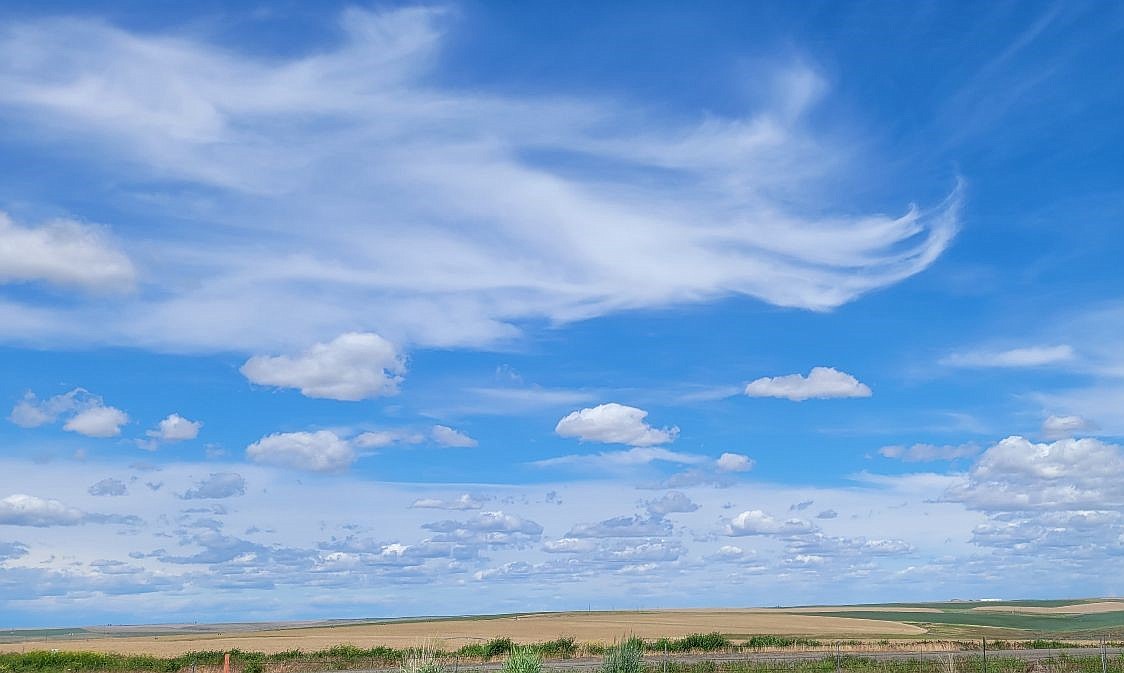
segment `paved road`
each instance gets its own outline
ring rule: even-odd
[[[717,663],[750,661],[781,666],[792,662],[824,660],[833,658],[834,654],[830,651],[789,651],[760,653],[753,652],[670,655],[667,660],[679,664],[691,664],[712,661]],[[1044,660],[1054,658],[1063,653],[1070,657],[1091,656],[1100,656],[1102,649],[1095,647],[1086,648],[987,650],[988,658],[1013,658],[1028,661]],[[919,658],[947,660],[949,653],[956,659],[981,658],[981,651],[940,652],[936,651],[923,652],[884,651],[880,652],[844,653],[871,660],[892,661],[914,660]],[[597,670],[601,663],[601,658],[578,658],[566,660],[549,660],[544,662],[543,671],[564,673]],[[470,673],[502,670],[503,659],[485,664],[475,663],[455,666],[456,673]],[[388,670],[397,670],[397,666],[346,671],[346,673],[384,673]],[[664,659],[662,655],[649,653],[645,657],[645,663],[650,666],[658,666]],[[1111,658],[1124,655],[1124,648],[1108,648],[1107,652]]]

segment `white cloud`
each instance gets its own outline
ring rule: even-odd
[[[742,512],[733,518],[727,525],[725,534],[729,536],[772,535],[796,535],[814,532],[816,527],[809,521],[797,518],[792,518],[785,520],[779,520],[761,510],[750,510]]]
[[[421,498],[414,501],[411,506],[413,508],[422,508],[452,510],[477,510],[482,508],[484,501],[476,498],[469,494],[465,493],[451,500],[436,498]]]
[[[123,411],[114,407],[106,406],[95,406],[80,411],[73,416],[63,425],[63,429],[90,437],[105,438],[118,436],[121,430],[121,426],[128,422],[129,418]]]
[[[56,422],[63,417],[68,418],[63,426],[65,430],[93,437],[105,438],[120,435],[120,427],[129,421],[128,416],[121,410],[110,406],[106,406],[101,398],[81,388],[76,388],[68,392],[40,401],[33,392],[28,391],[14,407],[9,417],[12,422],[24,428],[37,427]]]
[[[686,513],[693,512],[699,509],[699,505],[691,500],[686,494],[678,491],[671,491],[658,498],[645,503],[645,507],[650,514],[654,516],[663,516],[673,513]]]
[[[444,447],[459,448],[469,448],[478,446],[478,442],[464,433],[443,425],[435,425],[431,431],[431,436],[437,444]]]
[[[113,478],[105,478],[91,485],[88,489],[88,494],[96,496],[122,496],[127,494],[127,486],[123,481]]]
[[[1042,425],[1042,434],[1048,439],[1058,439],[1070,437],[1076,434],[1093,432],[1099,429],[1097,424],[1083,417],[1075,415],[1066,415],[1062,416],[1050,415],[1044,421]]]
[[[908,462],[929,462],[941,460],[951,460],[972,457],[980,453],[981,447],[972,443],[957,445],[938,445],[919,443],[910,446],[894,445],[886,446],[879,449],[879,454],[886,458],[899,459]]]
[[[1095,510],[1124,508],[1124,453],[1119,446],[1094,439],[1063,439],[1050,443],[1035,443],[1023,437],[1011,436],[988,448],[973,466],[963,482],[950,488],[945,497],[983,511],[1048,509],[1063,510]]]
[[[77,525],[84,522],[86,514],[80,510],[67,506],[58,500],[41,498],[24,494],[14,494],[0,500],[0,525],[7,525],[41,527]]]
[[[645,422],[648,412],[641,409],[614,403],[607,403],[568,414],[557,423],[555,431],[559,436],[574,438],[584,441],[624,444],[636,447],[644,447],[673,442],[679,432],[678,427],[653,428]]]
[[[159,423],[157,429],[148,431],[148,436],[161,441],[171,442],[191,440],[196,438],[203,424],[199,421],[191,421],[173,412]]]
[[[183,493],[181,497],[185,499],[218,499],[244,495],[246,488],[246,482],[243,476],[236,473],[225,472],[221,473],[212,473],[208,477],[197,482],[194,486]]]
[[[1071,346],[1063,344],[1050,346],[1036,346],[994,351],[984,350],[953,354],[941,359],[940,363],[948,366],[985,368],[989,367],[1006,368],[1040,367],[1067,362],[1075,358],[1075,352]]]
[[[351,445],[331,431],[322,430],[315,432],[303,432],[277,433],[266,436],[248,446],[246,450],[247,457],[254,462],[316,472],[336,472],[346,470],[357,458]]]
[[[832,189],[834,173],[854,175],[881,157],[853,154],[854,140],[818,132],[809,114],[827,92],[823,78],[800,64],[754,71],[754,79],[776,79],[775,91],[745,116],[650,115],[650,105],[588,95],[525,94],[443,86],[436,70],[447,12],[427,8],[343,12],[339,42],[287,57],[264,59],[233,44],[214,45],[188,36],[124,30],[94,19],[10,21],[0,41],[0,108],[25,131],[20,138],[54,161],[64,146],[69,167],[105,175],[110,184],[187,185],[123,203],[162,226],[143,229],[146,291],[119,303],[39,306],[9,300],[0,305],[0,337],[43,338],[201,350],[291,348],[349,330],[376,331],[404,344],[477,345],[512,337],[523,320],[574,321],[627,309],[709,301],[735,293],[778,305],[824,311],[921,272],[942,254],[958,231],[959,190],[934,210],[909,209],[899,216],[862,212]],[[537,159],[554,151],[577,155],[594,165],[629,165],[630,171],[581,173]],[[100,275],[112,280],[129,274],[102,263]],[[193,230],[189,249],[176,226],[186,220]]]
[[[418,444],[425,441],[424,435],[414,432],[402,430],[379,430],[363,432],[350,441],[355,446],[361,448],[382,448],[396,444]]]
[[[374,333],[344,333],[328,343],[317,343],[298,356],[254,356],[241,367],[241,371],[252,383],[279,387],[298,388],[306,397],[353,401],[396,394],[406,370],[405,359],[391,342]]]
[[[597,468],[603,469],[626,468],[649,464],[658,461],[680,464],[699,464],[707,461],[706,456],[674,451],[661,447],[635,447],[627,450],[604,452],[593,454],[572,454],[536,461],[531,464],[537,467],[554,467],[568,465],[578,466],[592,469]]]
[[[593,540],[567,537],[554,540],[549,540],[543,544],[543,551],[554,554],[572,554],[593,552],[598,546]]]
[[[745,472],[751,470],[755,464],[754,460],[745,455],[735,453],[725,452],[717,459],[715,464],[718,470],[722,472]]]
[[[854,376],[829,367],[814,367],[807,376],[796,374],[774,377],[763,377],[750,382],[745,389],[745,395],[752,397],[773,397],[799,401],[810,399],[849,398],[861,398],[870,397],[872,393],[868,386],[858,381]]]
[[[128,257],[116,247],[102,229],[70,220],[62,219],[51,221],[39,227],[23,227],[14,223],[6,213],[0,211],[0,283],[41,281],[60,286],[96,290],[118,291],[131,289],[135,279],[135,270]]]

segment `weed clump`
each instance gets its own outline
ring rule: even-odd
[[[617,643],[605,651],[599,673],[643,673],[643,653],[646,646],[641,639],[633,637]]]
[[[511,651],[503,666],[503,673],[542,673],[542,658],[538,651],[530,647],[515,647]]]

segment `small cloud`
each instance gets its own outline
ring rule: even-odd
[[[184,499],[218,499],[244,495],[246,487],[245,479],[238,473],[223,472],[225,473],[212,473],[206,478],[197,482],[195,486],[184,492],[180,497]]]
[[[814,367],[807,376],[796,374],[774,377],[764,377],[753,381],[746,386],[745,395],[752,397],[770,397],[801,401],[812,399],[847,398],[866,398],[872,395],[870,388],[851,375],[828,367]]]
[[[127,494],[127,487],[124,482],[114,478],[106,478],[91,485],[88,489],[88,494],[96,496],[122,496]]]
[[[1071,346],[1063,344],[1051,346],[1036,346],[994,351],[985,350],[961,353],[954,353],[941,359],[939,364],[956,367],[989,368],[1018,368],[1039,367],[1062,363],[1074,359],[1075,351]]]
[[[203,424],[198,421],[191,421],[173,412],[160,422],[155,430],[150,430],[145,434],[154,439],[165,442],[171,442],[191,440],[196,438]]]
[[[57,500],[41,498],[24,494],[14,494],[0,500],[0,524],[5,525],[38,527],[65,526],[77,525],[85,522],[86,514],[81,510],[68,506]]]
[[[256,356],[249,359],[240,370],[253,384],[298,389],[307,397],[349,401],[355,401],[396,394],[406,372],[405,359],[391,342],[377,334],[348,332],[329,342],[316,344],[301,354],[294,356]]]
[[[86,409],[74,415],[64,424],[63,429],[90,437],[103,438],[114,437],[120,435],[121,426],[128,422],[129,418],[123,411],[114,407],[106,406],[99,406]]]
[[[1042,434],[1048,439],[1061,439],[1071,437],[1077,434],[1093,432],[1100,429],[1096,423],[1083,417],[1075,415],[1069,415],[1061,416],[1051,415],[1044,420],[1042,427]]]
[[[751,510],[740,513],[729,522],[726,528],[726,536],[773,535],[792,535],[809,533],[815,531],[816,527],[810,522],[799,518],[791,518],[783,521],[775,518],[761,510]]]
[[[832,509],[828,509],[822,511],[816,515],[817,519],[825,520],[834,519],[838,517],[838,513]]]
[[[0,283],[46,282],[53,285],[99,291],[126,291],[132,288],[135,280],[135,270],[129,258],[112,243],[106,229],[66,219],[57,219],[37,227],[17,225],[5,212],[0,212]]]
[[[572,412],[558,422],[555,431],[559,436],[603,443],[623,444],[638,447],[651,446],[673,442],[679,432],[678,427],[653,428],[645,422],[648,412],[641,409],[615,403],[609,403]]]
[[[345,470],[356,460],[356,455],[350,443],[328,430],[322,430],[315,432],[303,432],[277,433],[266,436],[246,447],[246,455],[252,462],[315,472],[337,472]]]
[[[445,500],[434,498],[423,498],[415,500],[410,507],[422,509],[420,508],[451,510],[477,510],[482,508],[484,501],[466,493],[459,496],[452,500]]]
[[[431,431],[431,436],[434,442],[443,447],[458,448],[469,448],[478,446],[477,441],[466,434],[444,425],[434,425]]]
[[[716,461],[716,468],[722,472],[745,472],[751,470],[755,464],[754,460],[745,455],[741,454],[727,452],[722,454]]]
[[[566,537],[555,540],[551,540],[544,543],[542,548],[544,552],[555,554],[571,554],[592,552],[597,548],[597,544],[591,540],[569,537]]]
[[[790,506],[789,511],[802,511],[814,504],[814,500],[807,500],[796,503]]]
[[[646,501],[645,506],[649,513],[657,517],[661,517],[673,513],[686,513],[693,512],[699,509],[699,505],[691,500],[688,496],[681,492],[677,491],[670,491],[661,497],[647,502]]]
[[[33,392],[28,391],[12,410],[9,419],[15,424],[26,428],[37,427],[56,422],[62,418],[67,419],[63,426],[64,430],[92,437],[105,438],[119,435],[121,426],[128,422],[128,416],[121,410],[104,404],[101,398],[81,388],[76,388],[68,392],[41,401]]]

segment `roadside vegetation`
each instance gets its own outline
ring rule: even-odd
[[[502,673],[543,673],[545,660],[600,657],[600,665],[591,660],[585,670],[597,667],[601,673],[824,673],[842,671],[849,673],[981,673],[980,641],[829,641],[769,635],[758,635],[735,639],[717,632],[651,640],[632,638],[612,644],[580,643],[569,637],[519,646],[509,638],[497,638],[447,651],[430,644],[406,649],[341,645],[317,651],[291,650],[272,654],[231,650],[232,673],[306,673],[368,669],[396,669],[402,673],[472,673],[482,664],[502,664]],[[225,651],[197,651],[173,657],[162,657],[51,650],[0,654],[0,673],[221,673]],[[1124,673],[1124,658],[1112,656],[1102,665],[1101,657],[1068,657],[1064,650],[1080,643],[1040,639],[1028,641],[988,641],[988,650],[1021,649],[1059,650],[1050,659],[1037,662],[992,657],[985,673]],[[864,658],[862,654],[890,650],[927,653],[916,659],[893,661]],[[672,655],[709,653],[744,657],[734,660],[682,663]],[[754,659],[755,655],[796,650],[811,658],[799,660]],[[1110,647],[1124,647],[1124,642],[1109,642]],[[961,652],[953,659],[947,658],[951,651]]]

